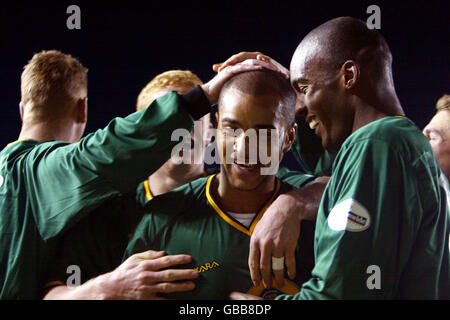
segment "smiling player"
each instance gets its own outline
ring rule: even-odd
[[[194,291],[170,295],[171,298],[206,299],[226,299],[232,290],[241,290],[266,297],[272,297],[283,292],[291,294],[298,291],[299,285],[308,279],[313,262],[312,245],[313,224],[306,223],[297,247],[297,278],[293,281],[286,281],[283,287],[277,288],[275,283],[269,288],[265,289],[261,286],[253,286],[247,265],[250,235],[267,207],[279,194],[292,188],[276,179],[275,173],[265,175],[261,173],[264,168],[269,168],[273,163],[263,163],[259,157],[252,163],[249,154],[250,145],[244,133],[251,129],[257,131],[271,129],[278,133],[278,140],[269,146],[258,144],[258,148],[266,147],[271,150],[270,155],[280,155],[273,161],[278,163],[291,146],[294,140],[296,127],[294,117],[295,94],[286,79],[271,71],[259,71],[242,73],[228,81],[221,92],[217,119],[218,127],[217,143],[222,161],[220,174],[200,179],[154,199],[148,204],[148,213],[144,216],[128,246],[125,257],[152,248],[156,250],[163,248],[170,254],[187,253],[193,257],[192,267],[201,272]],[[298,187],[304,186],[314,178],[309,175],[298,175],[294,184]],[[229,161],[227,161],[227,146],[231,146],[232,150]],[[244,161],[238,161],[241,154]]]

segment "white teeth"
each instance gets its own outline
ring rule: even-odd
[[[236,162],[234,163],[242,167],[248,168],[252,168],[256,166],[258,164],[250,164],[238,163]]]
[[[318,126],[319,122],[314,119],[312,119],[309,123],[310,128],[313,129],[314,129]]]

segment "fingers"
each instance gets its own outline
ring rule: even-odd
[[[155,259],[161,257],[165,255],[165,252],[163,251],[159,251],[149,250],[147,251],[135,254],[132,256],[135,258],[146,260],[151,259]]]
[[[270,288],[272,283],[272,279],[271,275],[272,271],[271,264],[272,251],[272,247],[271,243],[266,243],[261,247],[260,268],[262,276],[263,284],[266,288]]]
[[[296,267],[295,252],[295,248],[291,248],[287,250],[286,250],[284,254],[285,256],[285,266],[287,270],[287,273],[290,279],[292,280],[295,278],[296,274]]]
[[[165,281],[169,282],[173,281],[184,280],[195,279],[199,277],[199,273],[193,269],[170,269],[162,271],[156,273],[156,277],[157,276],[159,281]]]
[[[232,56],[224,62],[220,64],[220,67],[218,67],[218,72],[222,71],[224,69],[229,66],[234,65],[245,60],[250,59],[257,59],[257,55],[264,56],[261,52],[241,52]]]
[[[260,52],[242,52],[232,56],[224,62],[215,64],[212,67],[215,72],[220,72],[224,70],[229,66],[237,64],[244,61],[248,59],[254,59],[263,62],[265,62],[273,66],[276,70],[282,74],[289,80],[290,75],[289,70],[281,64],[275,60],[266,55],[265,55]]]
[[[250,243],[250,250],[249,254],[248,263],[250,271],[252,281],[255,286],[258,286],[261,280],[260,270],[259,266],[260,256],[259,244],[255,241],[253,237],[252,236]]]
[[[135,298],[139,300],[166,300],[168,299],[157,295],[162,293],[166,294],[176,292],[181,292],[190,291],[195,288],[195,284],[191,281],[187,281],[185,282],[180,282],[176,283],[170,282],[166,282],[155,284],[148,285],[144,285],[139,288],[139,296]]]
[[[229,297],[232,300],[264,300],[260,297],[256,296],[239,292],[232,292]]]
[[[157,283],[159,284],[154,285],[154,287],[158,293],[166,293],[181,292],[194,290],[195,286],[194,282],[190,281],[186,281],[188,282],[181,282],[177,283],[169,282]]]
[[[180,255],[170,255],[161,257],[143,262],[143,268],[147,270],[154,271],[155,271],[168,268],[177,265],[185,264],[191,262],[192,259],[191,256],[183,254],[178,254]]]
[[[277,287],[282,288],[284,285],[284,267],[281,269],[276,270],[274,269],[272,270],[274,275],[277,286]],[[278,253],[281,251],[277,250],[274,250],[272,253],[273,257],[279,258],[283,257],[283,253]]]

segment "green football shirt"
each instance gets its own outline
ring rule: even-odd
[[[301,292],[293,296],[281,295],[280,299],[449,299],[450,272],[449,267],[449,214],[445,193],[439,182],[441,171],[428,141],[412,121],[403,117],[385,117],[360,128],[346,139],[333,164],[333,172],[321,202],[316,223],[315,240],[315,266],[312,272],[312,278],[302,286]]]
[[[149,187],[148,178],[138,186],[136,193],[120,195],[106,201],[64,234],[58,242],[55,258],[52,262],[47,274],[44,289],[59,285],[73,284],[74,274],[69,267],[74,266],[79,268],[79,278],[80,284],[85,282],[96,276],[112,271],[122,262],[122,257],[128,242],[143,214],[145,205],[154,198]],[[315,177],[284,169],[279,172],[282,181],[296,187],[305,186],[312,182]]]
[[[131,236],[142,217],[144,205],[149,201],[149,191],[145,183],[140,183],[135,193],[117,196],[103,203],[59,238],[54,259],[50,264],[43,290],[58,285],[75,285],[75,273],[71,271],[70,266],[78,267],[77,281],[81,284],[99,275],[112,271],[121,264],[124,251]]]
[[[314,224],[310,222],[303,222],[301,234],[296,252],[297,266],[297,278],[293,281],[286,279],[284,288],[277,288],[274,282],[272,288],[265,290],[262,286],[254,287],[252,283],[248,266],[248,260],[250,237],[255,227],[267,208],[280,192],[288,191],[291,187],[277,179],[274,194],[270,200],[255,216],[249,227],[245,226],[224,211],[210,193],[211,182],[215,175],[205,178],[201,178],[166,194],[154,198],[147,206],[146,212],[129,243],[123,260],[134,254],[151,249],[156,250],[164,250],[169,254],[190,254],[193,259],[192,263],[181,267],[186,268],[194,268],[200,272],[200,278],[196,280],[196,289],[189,292],[169,294],[169,298],[178,299],[228,299],[229,294],[234,290],[247,292],[268,298],[272,298],[281,293],[294,293],[298,291],[301,284],[311,276],[310,272],[314,264],[313,253],[313,240]],[[313,177],[301,175],[297,181],[299,187],[311,181]],[[290,184],[296,184],[292,176]]]
[[[179,142],[171,140],[172,131],[177,128],[192,129],[193,123],[192,115],[198,118],[210,106],[199,87],[185,96],[172,92],[154,101],[147,109],[133,113],[125,118],[117,118],[110,122],[106,128],[88,135],[79,142],[72,144],[55,141],[41,143],[32,140],[18,141],[7,146],[0,153],[0,283],[0,299],[37,299],[42,287],[45,273],[59,235],[72,226],[104,201],[118,194],[132,192],[138,184],[161,166],[170,156],[172,147]]]

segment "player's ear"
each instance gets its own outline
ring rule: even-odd
[[[294,142],[296,135],[297,128],[297,124],[294,122],[288,129],[285,136],[284,144],[283,149],[283,153],[284,153],[288,152],[291,148]]]
[[[75,109],[76,117],[76,122],[81,123],[86,123],[87,121],[87,97],[85,97],[77,100],[76,105],[76,111]]]
[[[341,82],[346,89],[351,89],[355,87],[359,80],[360,72],[359,66],[358,65],[355,61],[351,60],[348,60],[342,65],[341,70],[342,78],[342,82]]]
[[[24,110],[24,106],[22,102],[22,100],[19,104],[19,110],[21,119],[23,122]]]

